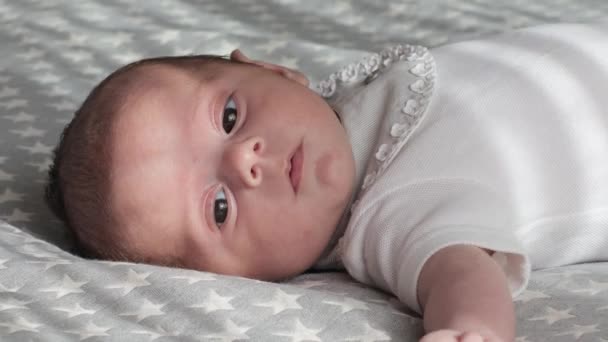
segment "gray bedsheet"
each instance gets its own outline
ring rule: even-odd
[[[0,341],[179,341],[415,341],[421,332],[421,322],[389,295],[362,286],[342,273],[307,274],[281,284],[268,283],[198,272],[134,264],[87,261],[65,252],[70,243],[64,227],[46,209],[41,199],[45,175],[58,135],[90,88],[111,70],[124,63],[147,56],[198,53],[226,54],[238,46],[255,58],[266,59],[301,69],[315,81],[349,61],[393,43],[414,43],[432,46],[545,22],[594,20],[608,16],[607,0],[494,0],[299,1],[295,0],[135,1],[129,0],[83,1],[0,0],[0,222],[0,306]],[[517,299],[518,341],[608,341],[608,263],[595,263],[534,272],[529,289]]]

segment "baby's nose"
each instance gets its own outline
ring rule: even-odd
[[[230,167],[239,179],[246,185],[250,187],[258,186],[261,183],[263,175],[262,165],[264,157],[265,147],[264,141],[259,137],[255,136],[247,139],[241,142],[236,143],[232,146],[227,154],[228,160]]]

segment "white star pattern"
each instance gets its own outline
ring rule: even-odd
[[[10,130],[10,132],[20,135],[22,138],[37,137],[41,137],[47,132],[44,130],[37,129],[31,126],[28,126],[28,127],[22,130]]]
[[[598,324],[590,325],[584,325],[586,326],[574,324],[572,329],[566,331],[555,335],[558,336],[562,336],[571,335],[577,340],[579,340],[583,335],[601,331],[598,328],[597,330]]]
[[[28,101],[24,99],[14,99],[6,101],[0,102],[0,107],[2,107],[7,110],[10,110],[18,108],[23,108],[27,106],[28,105]]]
[[[211,31],[207,31],[209,32],[201,32],[200,35],[204,40],[211,40],[216,38],[220,36],[221,35],[217,32]]]
[[[27,261],[28,264],[40,264],[44,265],[44,266],[43,270],[46,271],[55,266],[62,265],[69,265],[73,263],[70,260],[56,259],[55,260],[43,261]]]
[[[230,53],[234,49],[238,48],[238,43],[233,42],[226,40],[222,40],[215,44],[209,49],[208,53],[211,54],[222,55],[226,55]]]
[[[21,246],[21,250],[23,253],[36,258],[40,258],[57,259],[58,255],[55,253],[44,249],[39,247],[34,244],[24,244]]]
[[[29,66],[31,69],[36,71],[52,69],[53,65],[46,61],[42,60],[39,60],[35,62],[29,65]]]
[[[340,20],[344,23],[351,26],[358,25],[363,22],[365,21],[365,17],[360,15],[348,15],[350,16],[345,16]]]
[[[210,340],[214,341],[218,340],[224,342],[230,342],[242,340],[248,340],[250,339],[246,332],[252,328],[237,325],[233,320],[227,319],[223,330],[219,333],[210,334],[202,336],[204,341]]]
[[[100,337],[111,336],[107,333],[112,327],[107,327],[99,326],[91,321],[86,324],[87,325],[78,330],[72,329],[74,330],[66,330],[67,333],[74,334],[78,335],[81,342],[82,341],[92,337]]]
[[[54,108],[58,111],[60,112],[64,112],[68,111],[71,112],[75,110],[77,106],[73,103],[69,101],[64,100],[64,101],[53,103],[48,104],[47,106]]]
[[[125,32],[118,32],[111,35],[104,37],[100,38],[101,43],[109,45],[114,48],[117,48],[133,42],[133,34]]]
[[[19,208],[14,208],[10,215],[0,215],[0,219],[2,219],[10,223],[23,222],[27,222],[31,221],[31,216],[35,215],[34,214],[21,211]],[[3,175],[1,169],[0,171],[0,180],[4,179],[3,178]],[[9,180],[13,178],[11,176]]]
[[[147,299],[143,299],[142,305],[135,311],[131,311],[125,312],[120,314],[120,316],[135,316],[136,322],[140,322],[145,319],[149,317],[162,315],[166,313],[161,309],[167,304],[155,304]]]
[[[405,14],[409,11],[411,11],[411,6],[410,4],[402,3],[392,3],[394,4],[390,4],[388,9],[386,12],[386,14],[392,17],[395,17],[400,16]]]
[[[57,83],[62,80],[59,76],[50,72],[44,72],[46,73],[35,74],[35,76],[31,76],[32,79],[37,82],[41,84],[48,85],[55,83]]]
[[[335,5],[330,8],[331,13],[335,15],[343,14],[343,13],[347,12],[352,11],[352,6],[350,3],[346,2],[336,2]]]
[[[50,14],[52,15],[47,15],[44,21],[39,22],[39,24],[50,29],[55,29],[56,31],[60,31],[64,30],[69,26],[67,20],[64,18],[57,16],[59,15],[54,15]]]
[[[572,290],[574,291],[572,292],[579,293],[587,293],[590,295],[595,295],[601,292],[608,290],[608,282],[597,282],[593,280],[589,280],[589,288],[585,289]]]
[[[37,168],[38,172],[44,173],[48,171],[49,168],[52,163],[52,160],[48,157],[43,160],[43,161],[35,163],[34,162],[28,163],[26,164],[28,165]]]
[[[104,260],[99,262],[106,264],[110,267],[114,267],[133,266],[133,263],[129,262],[119,261],[106,261]]]
[[[90,40],[90,36],[80,33],[76,32],[69,32],[69,36],[67,41],[65,43],[69,46],[80,46],[84,45]]]
[[[33,48],[31,48],[26,51],[21,53],[16,54],[18,57],[24,60],[29,61],[33,60],[38,59],[44,55],[44,52],[41,50]]]
[[[304,325],[303,325],[299,319],[295,319],[295,326],[293,330],[289,332],[274,333],[273,335],[277,336],[288,337],[290,342],[321,341],[320,337],[318,335],[323,329],[314,329],[308,328]]]
[[[180,336],[180,334],[175,332],[170,332],[166,329],[161,326],[157,325],[156,325],[154,329],[144,330],[134,330],[130,332],[134,334],[148,335],[148,337],[147,341],[153,341],[162,337],[175,337]]]
[[[333,65],[335,64],[342,59],[339,55],[330,53],[326,53],[328,54],[323,54],[320,56],[313,59],[317,62],[318,62],[322,63],[326,65]]]
[[[3,193],[0,194],[0,204],[8,202],[22,202],[23,200],[23,196],[25,196],[25,194],[23,194],[15,192],[10,188],[6,188]]]
[[[329,300],[323,301],[324,304],[333,305],[339,306],[342,314],[355,310],[369,310],[369,306],[365,303],[359,300],[354,299],[352,298],[346,297],[341,301],[335,301]]]
[[[551,307],[546,307],[546,314],[542,316],[538,316],[528,319],[531,321],[544,320],[547,324],[551,325],[556,322],[566,319],[576,317],[569,314],[572,309],[557,310]]]
[[[64,57],[68,59],[73,63],[81,63],[85,61],[88,61],[93,59],[93,54],[90,52],[82,50],[71,50],[73,51],[68,51],[63,54]]]
[[[122,296],[128,295],[135,288],[152,285],[145,279],[152,274],[150,272],[142,273],[138,273],[131,269],[128,269],[127,279],[122,282],[109,285],[104,288],[109,289],[122,289]]]
[[[299,287],[306,288],[308,288],[307,289],[315,287],[324,286],[328,284],[328,282],[323,280],[303,280],[305,281],[300,281],[295,284]]]
[[[66,306],[62,307],[55,307],[51,309],[57,311],[58,311],[66,313],[68,318],[76,317],[77,316],[86,314],[89,315],[96,313],[96,310],[89,310],[82,307],[79,303],[75,303],[73,306],[69,307]]]
[[[17,293],[21,288],[22,287],[16,286],[12,287],[8,287],[0,283],[0,291],[10,293]]]
[[[122,64],[126,64],[138,60],[142,59],[144,57],[142,55],[134,51],[126,50],[127,51],[122,51],[120,54],[112,55],[112,59]]]
[[[23,317],[19,316],[10,322],[0,322],[0,327],[3,327],[7,329],[6,333],[11,334],[23,331],[32,332],[36,332],[40,331],[37,329],[43,325],[36,323],[32,322]]]
[[[0,181],[12,181],[14,179],[14,175],[10,174],[6,172],[1,169],[0,170]]]
[[[299,69],[298,62],[299,58],[289,57],[284,56],[279,60],[279,64],[293,69]]]
[[[196,276],[173,276],[169,278],[171,279],[182,280],[186,280],[189,286],[190,285],[204,281],[213,281],[217,280],[217,277],[212,274],[208,273],[202,273]]]
[[[525,290],[524,292],[517,297],[515,299],[516,302],[521,302],[526,303],[532,300],[539,299],[550,298],[550,296],[549,296],[544,293],[539,291],[529,290]]]
[[[51,97],[62,97],[70,93],[68,89],[63,87],[59,85],[53,85],[41,91],[41,93]]]
[[[24,305],[31,303],[33,301],[23,301],[8,297],[10,298],[6,299],[2,299],[4,300],[0,303],[0,311],[15,310],[27,309],[29,308]]]
[[[306,1],[288,0],[211,0],[197,1],[163,0],[148,2],[142,0],[80,1],[0,0],[0,17],[2,41],[0,75],[0,340],[8,342],[49,341],[225,341],[414,341],[421,326],[420,318],[390,294],[359,285],[343,273],[312,273],[275,283],[135,263],[88,260],[72,254],[73,241],[71,231],[47,209],[42,196],[47,174],[60,133],[94,85],[119,66],[144,57],[207,53],[226,54],[238,47],[252,57],[303,70],[311,80],[321,79],[350,61],[393,43],[415,42],[424,45],[436,45],[543,22],[596,20],[608,16],[608,1],[546,0],[509,2],[508,6],[494,6],[491,0],[415,1],[317,0]],[[533,271],[527,290],[516,300],[519,342],[546,341],[608,341],[608,262]]]
[[[257,49],[261,51],[263,51],[267,54],[269,54],[273,53],[277,49],[286,47],[287,43],[287,41],[283,40],[270,40],[265,43],[257,45],[256,48]]]
[[[101,75],[104,71],[102,68],[92,65],[87,65],[81,70],[83,74],[88,75],[97,76]]]
[[[193,308],[201,308],[206,313],[208,313],[220,310],[232,310],[235,308],[229,302],[235,297],[227,296],[220,296],[215,290],[210,290],[209,293],[208,298],[200,304],[195,304],[188,307]]]
[[[61,283],[56,282],[52,285],[48,287],[38,290],[41,292],[53,292],[56,294],[55,297],[57,299],[61,298],[70,294],[75,294],[85,292],[80,288],[84,285],[88,283],[87,281],[78,282],[73,280],[71,277],[65,274],[62,279]]]
[[[14,122],[14,123],[23,122],[31,122],[35,121],[36,117],[34,115],[21,111],[20,112],[14,115],[6,116],[2,116],[5,118]]]
[[[17,95],[19,95],[20,90],[17,88],[6,86],[2,86],[4,87],[0,88],[0,99],[11,97],[13,97]]]
[[[259,303],[253,304],[255,306],[271,308],[274,315],[290,309],[302,309],[301,305],[297,303],[297,299],[301,297],[301,294],[291,295],[286,293],[280,289],[277,289],[272,299],[268,301]]]
[[[36,143],[32,146],[18,146],[18,148],[26,150],[31,154],[51,154],[53,149],[53,146],[46,145],[40,142],[41,141],[36,141]]]
[[[152,39],[159,42],[159,43],[164,45],[168,43],[173,42],[178,40],[180,36],[180,31],[176,30],[165,30],[156,34],[151,36],[151,40]]]
[[[68,118],[59,118],[54,120],[56,121],[56,122],[63,125],[67,125],[69,123],[70,119]]]

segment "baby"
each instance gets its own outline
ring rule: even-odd
[[[421,341],[513,341],[516,331],[512,298],[525,288],[531,269],[608,259],[608,62],[608,24],[556,25],[523,30],[489,39],[447,45],[430,51],[416,46],[395,46],[346,66],[311,89],[304,74],[286,67],[249,59],[237,49],[227,58],[211,56],[162,57],[144,60],[122,67],[102,81],[91,93],[63,133],[50,174],[46,201],[73,231],[83,253],[96,258],[151,263],[268,280],[282,280],[313,268],[343,267],[357,280],[393,293],[409,307],[423,315],[426,334]]]

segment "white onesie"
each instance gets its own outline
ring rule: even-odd
[[[521,30],[488,39],[451,44],[428,51],[423,47],[397,46],[349,65],[318,84],[317,89],[340,115],[350,138],[356,163],[356,178],[358,187],[351,210],[345,214],[335,237],[339,242],[330,247],[318,265],[323,268],[339,260],[355,279],[393,293],[413,310],[420,312],[416,289],[419,273],[426,260],[439,249],[453,244],[470,244],[496,251],[494,257],[504,267],[514,296],[524,289],[532,269],[608,259],[608,23],[589,25],[553,25]]]

